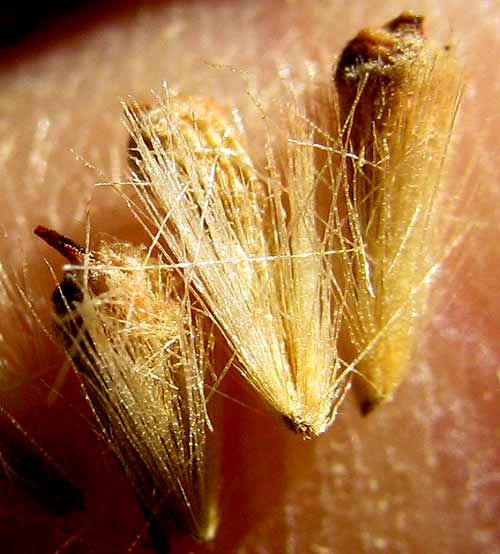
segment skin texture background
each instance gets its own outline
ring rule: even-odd
[[[332,429],[315,441],[303,442],[274,418],[236,375],[229,375],[224,390],[245,406],[224,399],[219,402],[221,523],[214,545],[201,546],[176,535],[172,540],[172,552],[303,553],[500,553],[500,478],[499,417],[499,223],[500,219],[498,153],[500,73],[495,57],[499,49],[500,7],[494,2],[415,2],[409,7],[427,16],[427,31],[438,43],[456,42],[465,59],[465,90],[450,179],[474,196],[458,216],[476,225],[436,278],[429,311],[412,370],[393,400],[363,420],[352,398],[345,402]],[[239,109],[253,156],[263,159],[265,136],[261,108],[271,115],[280,91],[280,72],[301,78],[314,70],[321,80],[328,80],[335,57],[360,28],[381,25],[409,6],[400,2],[352,2],[348,8],[343,1],[280,2],[183,2],[111,4],[103,12],[70,16],[0,55],[0,166],[2,170],[0,240],[1,259],[29,292],[44,324],[50,326],[50,296],[55,285],[44,258],[62,275],[62,260],[31,233],[36,225],[45,224],[84,244],[87,211],[95,240],[108,234],[139,242],[142,237],[115,194],[94,183],[118,180],[126,175],[126,132],[119,100],[129,97],[149,99],[151,88],[159,92],[165,79],[173,91],[212,96],[229,109]],[[2,403],[45,448],[79,481],[86,495],[86,507],[65,517],[53,515],[39,502],[5,483],[0,483],[0,552],[87,553],[154,552],[136,497],[94,424],[73,374],[64,368],[64,355],[37,330],[21,325],[11,310],[2,310],[1,334],[15,355],[2,380]]]

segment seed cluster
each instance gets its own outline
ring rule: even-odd
[[[223,109],[209,98],[163,95],[153,107],[130,104],[125,107],[130,134],[130,165],[133,176],[130,187],[135,199],[134,214],[153,237],[148,248],[118,241],[102,243],[91,253],[55,232],[40,226],[35,232],[58,250],[72,263],[53,297],[59,334],[82,382],[97,419],[138,494],[145,513],[161,520],[169,514],[179,527],[203,541],[214,537],[218,520],[209,435],[212,429],[205,392],[208,376],[221,375],[230,362],[292,430],[307,438],[322,434],[334,420],[340,404],[353,382],[364,414],[392,395],[411,365],[421,315],[425,307],[429,281],[443,258],[446,230],[438,218],[446,207],[443,172],[461,90],[460,68],[452,51],[431,45],[422,34],[422,18],[406,12],[380,29],[361,31],[344,49],[334,70],[333,85],[320,99],[310,91],[285,99],[284,147],[267,147],[265,168],[258,168]],[[230,354],[223,360],[213,353],[217,342]]]

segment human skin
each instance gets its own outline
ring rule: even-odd
[[[500,467],[498,390],[500,293],[498,285],[499,247],[498,151],[500,70],[491,56],[499,49],[500,6],[493,3],[449,2],[439,4],[415,2],[412,9],[426,16],[428,34],[440,43],[455,42],[465,62],[465,91],[449,177],[464,194],[459,203],[458,226],[473,224],[457,251],[447,259],[433,283],[431,303],[409,376],[392,400],[362,419],[353,397],[345,401],[333,426],[320,438],[304,442],[272,415],[235,373],[229,376],[224,391],[238,402],[220,398],[218,426],[222,446],[219,483],[221,510],[220,532],[214,544],[202,546],[176,533],[172,539],[172,552],[305,553],[500,553]],[[279,93],[279,70],[287,69],[299,79],[313,62],[318,79],[328,80],[335,57],[360,28],[384,24],[407,7],[403,2],[332,2],[256,2],[247,1],[143,3],[82,20],[73,19],[3,56],[0,77],[0,161],[3,171],[1,261],[18,272],[25,268],[24,282],[46,327],[50,327],[50,297],[55,283],[43,259],[47,258],[60,279],[63,261],[31,233],[38,224],[48,225],[84,244],[88,212],[93,233],[140,241],[140,232],[120,199],[107,187],[94,188],[95,183],[123,179],[126,175],[126,133],[119,99],[151,99],[150,90],[160,91],[164,80],[173,91],[210,96],[226,107],[240,111],[253,157],[262,161],[265,138],[260,106],[271,116]],[[86,495],[86,507],[64,516],[51,515],[39,501],[5,483],[0,486],[0,552],[152,553],[153,547],[135,495],[99,432],[72,372],[64,366],[64,355],[36,328],[19,331],[8,309],[2,312],[1,332],[7,345],[17,353],[16,363],[7,367],[2,402],[30,434],[74,476]]]

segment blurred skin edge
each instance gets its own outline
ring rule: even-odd
[[[107,22],[133,15],[140,6],[152,7],[166,3],[170,0],[142,0],[138,2],[133,0],[106,0],[102,1],[92,0],[53,0],[40,4],[35,4],[28,7],[12,3],[4,9],[0,19],[0,70],[29,57],[40,50],[48,50],[57,46],[73,36],[80,35],[90,31],[98,25],[106,25]]]

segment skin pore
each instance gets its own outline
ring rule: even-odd
[[[497,50],[500,9],[494,2],[447,2],[415,2],[411,9],[427,17],[427,34],[439,43],[456,42],[465,60],[465,88],[450,176],[467,195],[458,200],[460,220],[475,225],[435,279],[429,313],[409,377],[390,401],[363,420],[353,399],[345,401],[333,426],[316,441],[302,441],[271,415],[235,372],[228,375],[223,392],[239,402],[219,398],[221,520],[217,539],[213,545],[199,545],[186,537],[172,536],[172,552],[304,553],[441,552],[497,552],[500,547],[498,524],[500,489],[498,433],[498,316],[499,218],[497,141],[500,122],[494,106],[498,105],[500,71],[492,57]],[[270,118],[277,109],[281,77],[303,82],[312,72],[320,82],[330,79],[331,67],[344,46],[361,28],[382,25],[408,7],[404,2],[344,2],[315,0],[304,2],[196,1],[189,2],[141,3],[57,25],[3,56],[0,72],[0,158],[3,170],[1,260],[31,298],[43,324],[50,329],[50,298],[55,282],[44,260],[48,260],[60,281],[62,260],[31,233],[38,224],[48,225],[84,245],[88,212],[93,240],[109,235],[138,242],[145,239],[123,202],[108,188],[93,185],[126,179],[126,134],[120,101],[129,97],[151,100],[150,89],[160,92],[165,79],[172,91],[210,96],[240,117],[254,158],[262,163]],[[41,502],[4,482],[0,484],[0,552],[154,552],[146,524],[134,494],[100,433],[60,350],[35,325],[26,327],[10,310],[2,309],[1,335],[14,354],[2,380],[2,404],[80,484],[86,496],[85,507],[66,516],[51,514]]]

